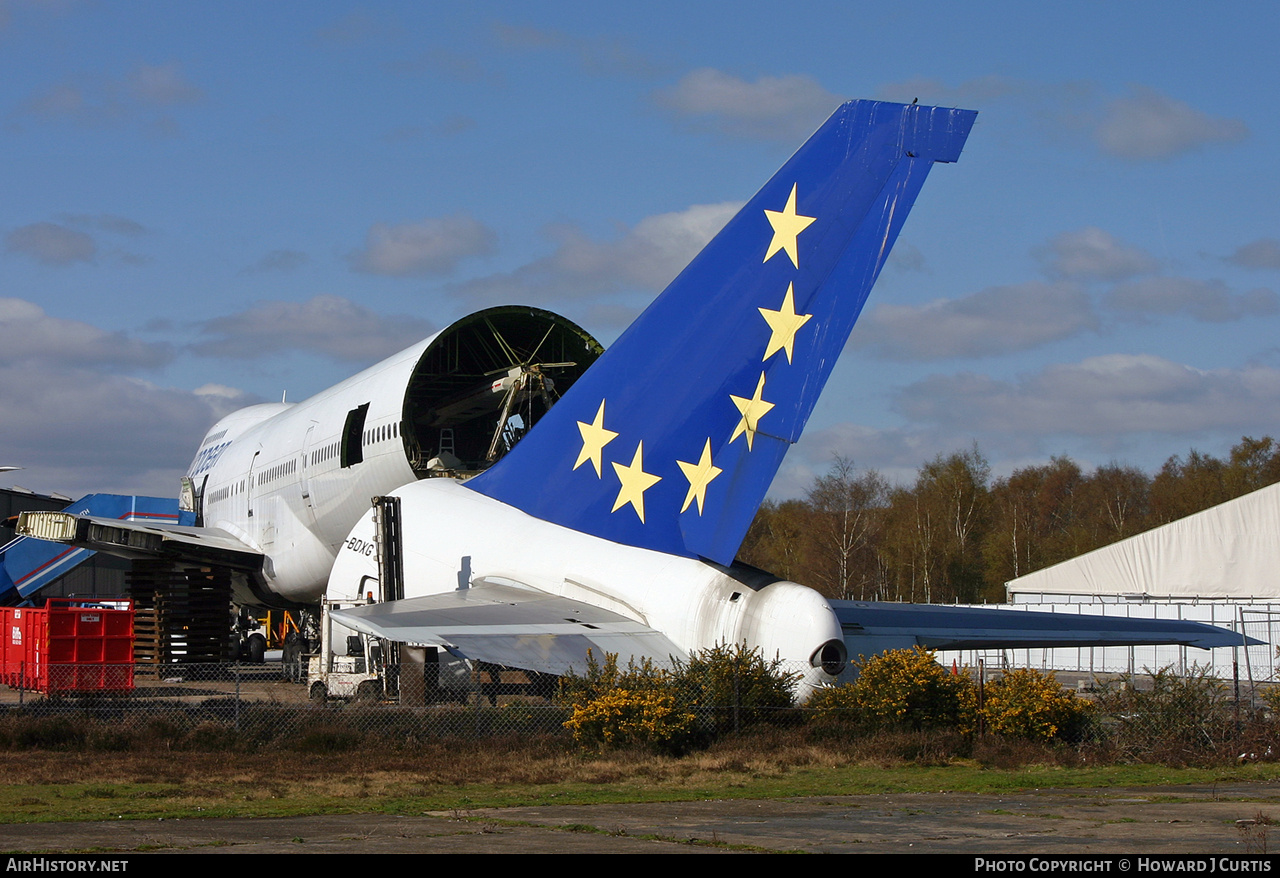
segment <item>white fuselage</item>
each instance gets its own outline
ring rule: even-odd
[[[389,492],[416,479],[407,455],[401,426],[405,389],[415,364],[434,336],[299,404],[264,404],[243,409],[219,421],[208,433],[187,473],[203,494],[203,525],[227,531],[269,559],[265,573],[272,596],[291,602],[315,605],[320,600],[337,552],[352,526],[369,507],[370,497]],[[343,466],[342,446],[349,413],[368,404],[359,434],[360,462]]]

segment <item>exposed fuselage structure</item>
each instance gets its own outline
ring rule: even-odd
[[[263,404],[242,409],[218,421],[205,436],[188,472],[198,525],[226,532],[264,556],[262,575],[241,581],[241,601],[266,605],[315,604],[320,600],[338,552],[356,521],[369,509],[369,499],[422,478],[466,475],[483,469],[495,434],[510,441],[546,411],[545,401],[533,393],[516,405],[505,423],[496,423],[510,394],[509,371],[543,362],[558,362],[557,378],[566,389],[599,355],[602,347],[584,331],[558,315],[528,307],[499,307],[473,314],[415,345],[302,402]]]

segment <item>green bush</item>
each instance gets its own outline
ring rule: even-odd
[[[861,725],[862,710],[856,684],[849,683],[838,686],[828,686],[818,689],[810,698],[805,706],[811,721],[825,726],[840,725]]]
[[[696,717],[686,710],[681,709],[672,693],[658,689],[632,690],[619,688],[608,691],[581,705],[575,705],[572,716],[564,723],[579,744],[602,747],[641,746],[668,752],[681,752],[693,742]]]
[[[915,729],[934,728],[952,728],[964,733],[972,732],[974,726],[976,699],[973,685],[967,676],[953,675],[936,662],[934,651],[916,648],[891,650],[870,659],[859,658],[860,673],[854,684],[851,701],[857,706],[856,719],[861,724],[872,729],[902,727]]]
[[[598,698],[613,690],[621,688],[638,691],[670,687],[670,671],[656,667],[650,659],[644,659],[638,664],[631,660],[625,670],[618,668],[618,654],[606,653],[603,663],[598,662],[592,651],[587,651],[585,673],[579,674],[572,671],[561,677],[555,700],[559,704],[567,706],[580,705]]]
[[[582,744],[613,746],[644,746],[668,752],[682,751],[696,745],[706,745],[721,735],[786,715],[791,711],[798,674],[783,672],[781,660],[765,661],[761,651],[741,645],[722,645],[695,653],[688,661],[674,661],[671,670],[659,668],[647,659],[620,669],[616,654],[607,654],[601,664],[589,652],[585,674],[562,677],[557,701],[572,708],[573,714],[565,724]]]
[[[981,712],[988,731],[1004,736],[1044,741],[1058,737],[1076,739],[1087,722],[1088,705],[1075,697],[1074,693],[1064,691],[1052,673],[1044,674],[1033,669],[1017,669],[1006,673],[986,686]]]
[[[794,705],[794,691],[801,674],[783,671],[781,660],[766,661],[761,650],[748,648],[745,644],[730,645],[722,644],[694,653],[687,662],[677,662],[671,674],[671,681],[681,702],[698,713],[704,732],[713,737],[758,723],[788,717]]]
[[[1235,730],[1231,705],[1225,685],[1213,676],[1210,668],[1195,668],[1186,676],[1179,676],[1170,667],[1138,676],[1126,675],[1116,682],[1103,686],[1096,699],[1098,732],[1114,749],[1117,759],[1128,762],[1158,762],[1178,766],[1213,762],[1234,738]]]

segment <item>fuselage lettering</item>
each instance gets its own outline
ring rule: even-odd
[[[350,537],[343,547],[348,550],[366,556],[372,556],[374,549],[374,544],[354,537]]]
[[[203,449],[198,453],[192,464],[189,476],[193,477],[210,469],[217,461],[226,448],[230,447],[231,442],[225,442],[220,444]]]

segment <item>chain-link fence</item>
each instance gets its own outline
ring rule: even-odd
[[[976,665],[981,658],[989,666],[1025,667],[1095,675],[1143,673],[1145,669],[1173,668],[1185,675],[1208,664],[1221,679],[1231,679],[1235,675],[1248,682],[1280,682],[1280,667],[1275,644],[1280,644],[1280,603],[1232,600],[1175,601],[1108,599],[1074,602],[1054,602],[1051,595],[1020,595],[1020,602],[1000,608],[1015,611],[1046,612],[1079,619],[1097,615],[1111,618],[1164,619],[1204,623],[1232,632],[1240,638],[1240,646],[1207,650],[1185,645],[1037,647],[1008,649],[942,651],[938,659],[945,664]],[[1246,647],[1247,637],[1259,642]]]
[[[619,681],[595,677],[559,678],[479,663],[403,664],[367,669],[360,663],[321,675],[312,675],[306,665],[270,661],[259,664],[174,664],[161,667],[43,665],[39,674],[10,673],[7,687],[0,687],[0,746],[59,746],[77,736],[90,746],[105,746],[157,736],[195,746],[234,739],[244,746],[326,749],[363,742],[370,746],[404,746],[441,737],[479,738],[498,735],[543,735],[571,737],[574,706],[591,700]],[[696,714],[696,724],[716,735],[763,721],[785,724],[803,723],[803,712],[790,704],[796,675],[774,667],[776,684],[765,704],[756,688],[759,680],[709,675],[696,692],[684,692],[679,700]],[[646,665],[656,685],[667,669]]]
[[[134,749],[145,747],[285,749],[324,752],[353,748],[408,749],[443,738],[546,737],[607,745],[656,744],[682,750],[728,734],[763,727],[849,737],[873,733],[864,702],[815,699],[805,706],[792,706],[790,695],[799,671],[758,661],[749,667],[730,663],[680,669],[597,667],[580,677],[555,679],[510,668],[462,663],[436,666],[394,665],[372,671],[359,667],[316,677],[304,665],[283,663],[143,666],[46,666],[42,677],[10,677],[0,689],[0,748],[27,747]],[[1100,748],[1119,761],[1185,763],[1280,759],[1280,719],[1272,715],[1280,700],[1266,686],[1240,687],[1200,670],[1184,675],[1169,669],[1134,675],[1122,675],[1066,687],[1087,705],[1088,724],[1073,731],[1065,743]],[[976,669],[955,669],[974,695],[973,710],[1004,672],[988,669],[980,687]],[[975,714],[960,731],[983,733]]]

